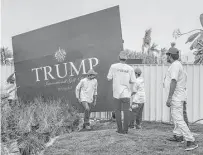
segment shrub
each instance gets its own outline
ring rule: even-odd
[[[2,142],[7,142],[14,139],[18,139],[18,144],[21,148],[21,152],[31,152],[36,153],[40,151],[40,150],[44,148],[44,144],[49,141],[50,137],[54,137],[58,135],[71,132],[75,130],[79,124],[80,116],[78,112],[71,106],[67,100],[63,100],[59,99],[55,100],[45,100],[39,96],[32,101],[28,102],[24,102],[19,100],[11,105],[7,104],[9,103],[2,104],[1,109],[2,114],[1,119]]]

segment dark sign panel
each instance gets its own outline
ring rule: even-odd
[[[96,106],[92,111],[105,111],[112,110],[112,83],[107,81],[106,77],[110,66],[113,63],[117,60],[119,52],[123,49],[122,41],[119,7],[117,6],[97,12],[59,23],[55,24],[29,32],[12,37],[16,75],[16,82],[20,87],[17,92],[19,97],[26,100],[32,99],[38,95],[42,95],[46,98],[51,97],[61,97],[67,99],[78,107],[80,107],[75,98],[75,88],[81,78],[85,77],[89,69],[93,68],[98,74],[98,101]]]

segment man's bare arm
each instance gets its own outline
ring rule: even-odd
[[[169,95],[168,98],[172,98],[173,95],[177,84],[177,81],[174,79],[172,79],[170,85]]]

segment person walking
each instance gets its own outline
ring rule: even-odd
[[[135,70],[136,80],[135,84],[133,85],[133,89],[134,93],[132,93],[131,109],[130,115],[131,119],[129,127],[132,128],[136,127],[136,129],[141,129],[142,116],[144,105],[144,104],[146,101],[145,87],[144,83],[144,79],[145,78],[141,77],[142,72],[141,72],[140,68],[136,68]]]
[[[117,132],[119,133],[126,134],[128,133],[129,115],[130,102],[131,92],[130,84],[135,83],[136,81],[135,73],[133,68],[127,64],[126,63],[127,58],[128,56],[128,52],[126,51],[121,51],[119,55],[119,58],[120,62],[118,63],[112,64],[109,70],[107,77],[108,81],[112,80],[113,82],[113,105],[115,113],[115,117],[117,125]],[[121,115],[121,111],[123,108],[124,116],[124,120],[122,124]]]
[[[182,142],[184,138],[186,142],[187,142],[185,150],[188,151],[196,149],[198,146],[198,144],[196,144],[195,139],[187,125],[185,121],[184,122],[183,111],[183,107],[185,99],[186,91],[185,93],[186,83],[185,76],[184,72],[183,67],[180,61],[178,61],[179,57],[179,50],[173,46],[168,50],[167,54],[166,52],[167,57],[167,61],[171,64],[167,71],[165,81],[164,80],[165,84],[164,83],[168,96],[168,98],[166,102],[166,105],[171,108],[171,114],[173,122],[175,126],[174,130],[173,131],[173,137],[167,139],[167,140],[171,141]]]
[[[89,120],[91,112],[91,108],[96,105],[97,95],[97,87],[98,85],[96,77],[97,73],[92,69],[88,71],[87,76],[86,78],[80,80],[80,81],[76,87],[76,97],[79,103],[83,106],[84,110],[84,121],[83,128],[90,130],[91,129]]]

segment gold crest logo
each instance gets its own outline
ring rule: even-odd
[[[55,53],[55,55],[54,55],[57,61],[59,62],[63,62],[65,60],[66,54],[65,50],[60,48],[59,46],[59,48]]]

